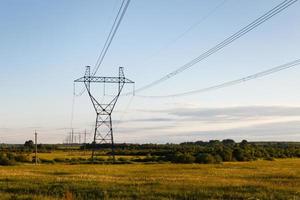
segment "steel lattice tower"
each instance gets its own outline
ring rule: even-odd
[[[82,82],[84,83],[89,96],[93,105],[94,109],[96,113],[96,121],[95,126],[93,144],[94,142],[94,147],[92,153],[92,160],[95,155],[96,145],[97,143],[102,144],[111,144],[111,147],[113,159],[115,162],[114,147],[114,142],[112,122],[112,113],[115,107],[117,101],[125,84],[130,83],[135,83],[127,78],[125,78],[124,74],[123,67],[119,67],[119,77],[108,77],[94,76],[90,74],[90,66],[86,66],[86,71],[84,76],[80,78],[75,80],[74,82]],[[105,103],[100,103],[96,98],[91,92],[91,83],[115,84],[118,84],[118,88],[117,92],[109,102]]]

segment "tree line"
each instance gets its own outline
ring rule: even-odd
[[[300,143],[294,142],[249,142],[245,140],[237,142],[231,139],[226,139],[221,141],[217,140],[189,142],[186,142],[178,144],[127,144],[129,143],[116,144],[114,149],[115,155],[126,156],[130,156],[129,160],[124,157],[120,158],[120,162],[126,163],[135,162],[161,162],[184,163],[216,163],[238,161],[251,161],[259,159],[272,160],[279,158],[293,158],[300,157]],[[17,162],[31,162],[27,155],[28,155],[34,151],[34,143],[30,140],[21,145],[0,145],[0,165],[10,164]],[[98,154],[103,155],[111,155],[111,146],[108,144],[83,144],[79,146],[60,145],[50,144],[38,144],[38,153],[51,152],[55,150],[67,151],[72,150],[89,150],[96,148]],[[87,160],[78,159],[66,160],[69,162],[83,162]],[[99,158],[98,162],[104,162],[103,158]],[[64,162],[63,160],[57,159],[56,162]]]
[[[202,141],[190,142],[186,142],[178,144],[115,144],[115,155],[133,155],[147,156],[135,161],[153,161],[157,162],[162,161],[167,161],[175,163],[216,163],[234,161],[250,161],[259,159],[272,160],[276,158],[287,158],[300,157],[300,143],[294,142],[249,142],[245,140],[237,142],[231,139],[226,139],[221,141],[217,140],[211,140],[207,142]],[[106,154],[110,153],[109,149],[110,145],[96,145],[96,150],[106,149],[108,151]],[[92,144],[88,144],[82,147],[83,148],[92,149],[94,145]]]

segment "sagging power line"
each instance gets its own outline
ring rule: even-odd
[[[124,16],[129,5],[130,1],[131,0],[123,0],[121,5],[119,9],[116,17],[109,33],[108,37],[100,54],[95,65],[92,75],[95,75],[99,69],[108,50],[117,31]]]
[[[180,73],[190,68],[196,64],[222,49],[246,34],[260,25],[287,8],[298,1],[299,0],[285,0],[252,22],[221,42],[217,44],[217,45],[206,51],[199,56],[170,73],[169,73],[161,78],[135,90],[136,93],[143,91],[156,85],[167,80]],[[128,93],[124,95],[127,95],[131,93]]]
[[[194,90],[186,92],[178,93],[174,94],[157,96],[143,95],[136,95],[137,97],[148,98],[168,98],[186,96],[201,93],[208,92],[210,91],[219,89],[232,86],[238,84],[252,80],[258,78],[273,74],[280,71],[284,70],[300,65],[300,59],[298,59],[293,61],[292,61],[276,67],[257,73],[238,79],[219,84],[205,88]]]
[[[118,77],[97,77],[95,76],[102,62],[124,15],[129,3],[129,0],[127,3],[123,0],[121,7],[123,11],[119,10],[118,14],[115,20],[112,28],[99,57],[98,58],[94,71],[90,74],[90,69],[88,68],[84,77],[76,80],[78,82],[84,82],[85,85],[96,112],[97,116],[96,121],[94,137],[94,145],[98,139],[100,143],[109,141],[112,145],[112,154],[114,157],[113,146],[114,146],[112,130],[112,123],[111,114],[123,87],[122,85],[120,91],[120,84],[129,83],[134,83],[131,81],[127,82],[122,70],[119,72],[124,75],[120,76],[118,81],[119,85],[119,92],[112,101],[107,104],[98,101],[90,92],[90,82],[107,83],[106,78],[110,79],[114,79]],[[230,44],[252,30],[298,1],[299,0],[285,0],[240,30],[205,52],[191,61],[182,66],[176,70],[149,84],[136,90],[138,92],[142,91],[162,82],[182,72],[196,64]],[[154,98],[160,98],[182,96],[226,87],[243,82],[274,73],[300,64],[300,60],[295,60],[295,61],[261,72],[239,79],[220,84],[207,88],[182,93],[160,96],[145,96],[139,95],[139,97]],[[97,130],[101,125],[106,125],[107,131],[101,133],[101,131]],[[118,82],[109,82],[113,84]],[[121,81],[121,76],[123,80],[124,82]],[[92,156],[94,156],[94,150]],[[128,94],[133,94],[133,92]]]
[[[80,78],[75,80],[74,82],[83,82],[85,87],[79,95],[83,94],[86,89],[96,113],[96,120],[94,132],[92,159],[94,158],[95,154],[96,144],[97,142],[101,144],[106,143],[110,143],[112,152],[113,161],[115,161],[114,150],[114,143],[112,123],[112,119],[111,115],[114,109],[118,99],[125,84],[134,82],[124,77],[123,67],[119,67],[119,75],[116,77],[111,77],[95,76],[100,67],[109,48],[116,33],[125,14],[131,0],[123,0],[116,17],[111,28],[108,36],[103,47],[95,65],[93,72],[91,72],[90,66],[86,66],[86,71],[84,76]],[[92,94],[91,87],[91,83],[102,83],[105,88],[105,84],[118,84],[118,89],[116,94],[110,99],[105,102],[97,99],[95,94]],[[74,104],[72,109],[71,127],[73,124]],[[74,103],[75,91],[75,85],[74,90],[73,105]]]
[[[92,73],[92,75],[95,75],[98,71],[104,59],[111,44],[120,25],[129,5],[130,1],[131,0],[122,0],[121,6],[120,7],[115,18],[112,26],[109,33],[107,38],[101,51],[98,57]],[[75,94],[75,96],[80,96],[85,92],[86,88],[83,88],[80,92],[79,94]]]
[[[161,48],[158,50],[153,54],[149,57],[145,59],[148,60],[149,60],[159,54],[164,50],[167,49],[175,43],[181,39],[187,34],[198,26],[212,15],[228,1],[230,0],[222,0],[221,2],[211,9],[201,18],[194,23],[189,26],[189,27],[179,34],[173,39],[166,44]]]

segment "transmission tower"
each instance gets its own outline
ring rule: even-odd
[[[126,78],[125,78],[124,74],[123,67],[119,67],[119,77],[109,77],[95,76],[91,75],[90,70],[90,66],[86,66],[85,76],[75,80],[74,82],[83,82],[85,86],[94,108],[96,115],[96,120],[94,134],[93,144],[94,146],[92,152],[92,159],[94,159],[96,147],[96,143],[103,144],[111,144],[111,147],[113,159],[115,162],[114,147],[113,131],[112,124],[112,119],[111,115],[115,107],[117,101],[125,84],[133,84],[134,82]],[[118,84],[117,92],[108,102],[100,103],[92,93],[91,90],[91,83],[114,84]]]

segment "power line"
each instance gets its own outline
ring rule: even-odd
[[[110,30],[109,34],[101,51],[100,54],[97,59],[92,75],[95,75],[99,69],[110,46],[118,29],[125,14],[130,2],[130,0],[123,0],[115,18],[112,26]],[[80,93],[74,95],[77,96],[81,96],[86,90],[87,89],[83,88]]]
[[[208,92],[210,91],[219,89],[232,86],[238,84],[252,80],[258,78],[273,74],[280,71],[294,67],[298,65],[300,65],[300,59],[298,59],[291,62],[272,68],[255,74],[251,75],[238,79],[231,81],[226,82],[221,84],[219,84],[205,88],[190,91],[181,93],[172,94],[168,95],[156,96],[150,96],[136,95],[137,97],[148,98],[165,98],[178,97],[191,95],[201,93]]]
[[[98,58],[94,69],[92,74],[95,75],[97,72],[102,63],[105,56],[117,31],[122,20],[125,14],[130,2],[130,0],[127,0],[127,2],[125,3],[126,0],[124,0],[123,0],[121,5],[119,9],[116,17],[109,33],[108,37],[100,54]]]
[[[181,39],[187,34],[212,15],[228,1],[229,0],[222,0],[220,3],[211,9],[201,18],[197,21],[191,25],[185,30],[178,35],[177,36],[177,37],[170,41],[168,43],[158,50],[147,59],[146,57],[146,60],[149,60],[159,54],[164,50],[167,49],[179,40]]]
[[[156,85],[167,80],[168,79],[190,68],[196,64],[222,49],[233,42],[246,34],[274,16],[298,1],[299,0],[285,0],[260,17],[255,20],[240,30],[221,42],[212,48],[203,53],[199,56],[170,73],[155,81],[136,90],[135,92],[140,92]],[[130,94],[128,93],[129,94],[124,94],[126,95]]]
[[[127,111],[131,105],[133,101],[134,96],[131,96],[121,115],[116,125],[115,126],[116,129],[120,127],[119,126],[123,119],[125,115],[126,113],[127,115]]]

